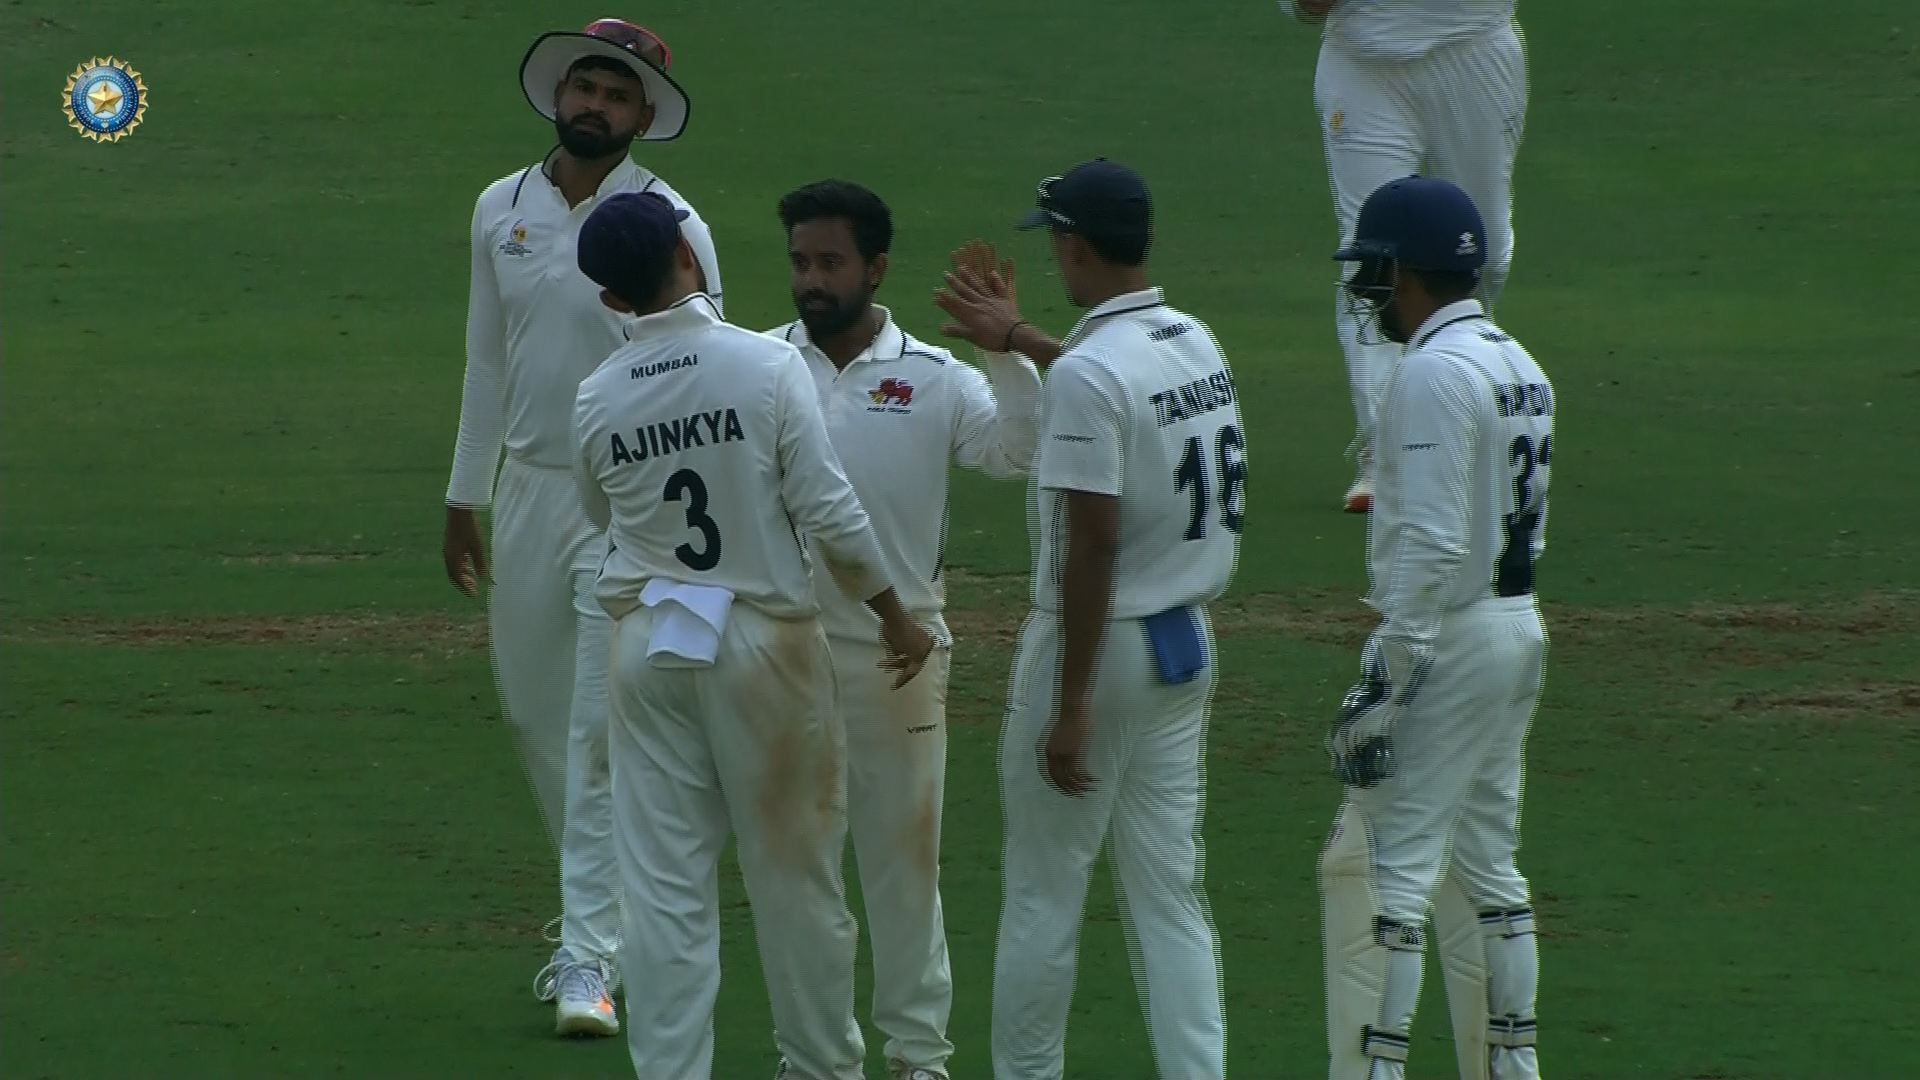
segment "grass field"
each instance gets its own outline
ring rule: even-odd
[[[350,1],[291,9],[247,0],[73,5],[0,4],[4,335],[0,615],[4,615],[0,1073],[8,1077],[241,1076],[582,1077],[630,1074],[623,1043],[561,1044],[527,990],[557,898],[550,857],[493,695],[479,608],[445,587],[435,551],[459,392],[468,213],[482,185],[540,156],[550,133],[521,99],[515,68],[535,34],[617,12],[598,5]],[[1529,3],[1533,103],[1518,176],[1518,262],[1501,314],[1559,384],[1555,501],[1542,596],[1555,648],[1531,754],[1523,863],[1540,893],[1543,1055],[1558,1078],[1893,1078],[1919,1074],[1911,907],[1920,834],[1920,309],[1914,308],[1920,19],[1894,0]],[[697,104],[687,139],[643,153],[714,225],[735,319],[766,326],[791,318],[774,200],[795,184],[835,173],[870,184],[892,202],[901,234],[884,300],[923,335],[937,324],[927,297],[950,246],[983,235],[1018,258],[1030,311],[1058,331],[1074,316],[1046,274],[1044,244],[1010,231],[1038,177],[1100,152],[1140,167],[1160,199],[1155,270],[1174,302],[1211,322],[1236,367],[1249,427],[1251,473],[1244,563],[1226,610],[1207,828],[1211,896],[1226,947],[1230,1066],[1242,1078],[1324,1074],[1315,856],[1338,798],[1318,744],[1366,629],[1360,522],[1336,512],[1351,418],[1330,320],[1333,230],[1309,95],[1316,38],[1265,2],[706,5],[667,0],[624,13],[662,30]],[[957,487],[951,554],[958,630],[944,884],[954,956],[956,1077],[983,1077],[1000,828],[992,754],[1027,557],[1015,489],[967,478]],[[1105,880],[1091,910],[1070,1049],[1072,1076],[1143,1078],[1152,1070]],[[153,95],[145,126],[116,146],[83,142],[54,104],[75,63],[110,53],[140,69]],[[770,1076],[774,1052],[745,909],[730,886],[720,1076]],[[1451,1076],[1441,999],[1430,994],[1416,1023],[1416,1077]]]

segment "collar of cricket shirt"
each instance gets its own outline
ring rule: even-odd
[[[1115,296],[1087,311],[1074,326],[1061,346],[1063,353],[1081,342],[1088,333],[1097,328],[1097,321],[1112,316],[1147,310],[1164,304],[1163,291],[1160,287],[1152,287],[1147,289]]]
[[[1447,326],[1470,319],[1484,318],[1485,314],[1483,307],[1477,300],[1469,298],[1448,304],[1435,311],[1415,332],[1409,339],[1408,352],[1423,347],[1432,337]]]
[[[589,208],[596,205],[610,195],[627,190],[643,191],[652,186],[657,177],[628,156],[623,158],[603,179],[593,195],[582,204],[574,209]],[[538,169],[547,182],[555,198],[561,206],[565,208],[565,198],[550,171],[554,156],[560,152],[560,148],[556,147],[541,162]]]
[[[882,316],[882,323],[872,342],[848,364],[849,368],[861,363],[904,356],[907,345],[906,335],[895,323],[888,307],[878,304],[871,304]],[[812,343],[803,321],[796,320],[789,324],[784,336],[785,340],[811,355],[817,354],[824,361],[826,356]]]
[[[628,341],[637,342],[654,335],[665,334],[680,334],[722,321],[717,305],[709,295],[695,291],[660,312],[625,320],[622,325],[622,333]]]

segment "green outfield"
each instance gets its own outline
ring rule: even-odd
[[[15,0],[1,7],[1,401],[0,1073],[8,1077],[630,1076],[624,1042],[560,1043],[528,990],[558,898],[550,855],[495,700],[479,607],[445,585],[436,549],[458,405],[469,213],[484,184],[539,157],[551,131],[523,102],[515,70],[535,34],[619,14],[659,28],[696,103],[686,139],[641,153],[713,224],[734,319],[764,327],[792,318],[776,198],[827,174],[864,181],[892,202],[900,237],[883,301],[923,336],[938,326],[929,298],[950,247],[981,235],[1016,258],[1030,316],[1058,333],[1073,319],[1038,240],[1010,229],[1041,176],[1101,153],[1135,164],[1158,195],[1156,271],[1172,302],[1211,322],[1237,371],[1250,442],[1244,561],[1219,623],[1223,674],[1211,741],[1207,881],[1224,944],[1233,1076],[1324,1075],[1315,857],[1339,797],[1319,744],[1366,632],[1361,521],[1338,513],[1351,418],[1332,329],[1333,227],[1309,90],[1317,38],[1266,2],[906,3],[600,5],[356,0],[291,9],[249,0],[71,5]],[[1920,22],[1893,0],[1529,3],[1533,101],[1518,176],[1518,260],[1501,314],[1558,383],[1554,502],[1541,590],[1554,648],[1531,751],[1523,862],[1539,893],[1542,1057],[1556,1078],[1853,1078],[1915,1075],[1913,896],[1920,834],[1920,316],[1913,305]],[[957,988],[955,1077],[984,1077],[1001,821],[992,759],[1027,559],[1017,488],[964,477],[950,520],[957,651],[944,882]],[[1137,1078],[1152,1071],[1105,872],[1091,906],[1069,1049],[1072,1076]],[[719,1075],[768,1077],[775,1060],[744,901],[730,880]],[[132,137],[97,146],[67,127],[56,100],[75,64],[111,53],[141,71],[152,106]],[[1415,1077],[1453,1075],[1433,979],[1416,1026]]]

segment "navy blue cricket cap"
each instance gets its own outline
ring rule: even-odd
[[[650,299],[664,282],[680,237],[680,223],[690,215],[656,192],[624,192],[611,196],[593,210],[583,224],[577,244],[577,264],[586,277],[633,305]]]
[[[1334,260],[1347,261],[1388,258],[1415,269],[1474,272],[1486,262],[1486,236],[1482,217],[1470,197],[1456,185],[1445,180],[1414,175],[1389,182],[1370,194],[1360,209],[1352,240],[1334,254]]]
[[[1150,232],[1151,196],[1143,179],[1129,167],[1100,157],[1077,165],[1063,175],[1048,177],[1038,185],[1037,207],[1018,223],[1018,228],[1029,230],[1047,226],[1084,235],[1133,236]]]

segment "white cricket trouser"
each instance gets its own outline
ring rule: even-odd
[[[610,775],[607,754],[607,653],[612,625],[592,594],[600,537],[584,516],[572,472],[529,465],[509,456],[501,467],[492,513],[493,563],[489,608],[495,670],[505,708],[541,812],[559,854],[562,908],[562,944],[578,959],[614,959],[619,947],[618,879],[611,836]]]
[[[845,736],[834,708],[835,680],[824,634],[815,619],[776,620],[736,602],[711,668],[655,668],[646,655],[654,614],[643,607],[616,622],[612,650],[612,761],[616,844],[625,892],[626,935],[622,957],[631,1057],[640,1080],[704,1080],[712,1075],[714,1007],[720,978],[718,867],[731,831],[749,901],[779,1047],[795,1080],[860,1080],[865,1047],[853,1010],[857,927],[846,903],[841,869],[846,840]]]
[[[887,1036],[886,1057],[923,1068],[943,1070],[954,1049],[946,1034],[952,1003],[952,985],[939,883],[941,833],[947,740],[946,699],[951,657],[948,649],[937,647],[915,679],[898,690],[893,688],[894,673],[877,668],[886,651],[879,643],[832,636],[829,640],[839,689],[839,706],[847,741],[849,819],[873,957],[873,1022]]]
[[[1530,886],[1517,867],[1524,742],[1542,689],[1546,635],[1533,597],[1488,598],[1444,616],[1430,675],[1392,731],[1395,774],[1371,789],[1347,788],[1341,814],[1357,816],[1369,835],[1366,896],[1328,897],[1328,903],[1374,903],[1376,914],[1406,926],[1423,927],[1444,874],[1453,879],[1477,912],[1511,911],[1530,907]],[[1531,932],[1520,945],[1528,955],[1492,966],[1488,991],[1498,1011],[1531,1016],[1538,961]],[[1409,1029],[1421,974],[1418,949],[1398,955],[1385,978],[1390,1028]],[[1330,1001],[1328,1035],[1336,1064],[1330,1076],[1399,1076],[1398,1067],[1358,1060],[1362,1032],[1337,1017]],[[1378,965],[1364,953],[1375,946],[1356,940],[1326,942],[1330,976],[1344,965]],[[1496,1058],[1495,1077],[1531,1075],[1531,1071],[1506,1071]]]
[[[1209,667],[1190,683],[1170,686],[1159,680],[1143,626],[1137,619],[1111,622],[1092,683],[1092,731],[1084,766],[1097,785],[1081,797],[1063,795],[1048,783],[1041,759],[1058,692],[1063,628],[1056,614],[1033,612],[1021,629],[999,759],[1005,823],[1004,896],[995,957],[992,1010],[993,1071],[997,1080],[1056,1080],[1065,1074],[1065,1041],[1085,899],[1093,862],[1109,832],[1123,928],[1160,1076],[1192,1080],[1223,1076],[1225,1040],[1220,952],[1203,887],[1202,821],[1205,731],[1217,670],[1210,620],[1204,620]]]
[[[1414,173],[1450,180],[1468,193],[1483,217],[1489,249],[1479,294],[1491,311],[1508,275],[1514,251],[1511,178],[1524,127],[1528,93],[1523,43],[1516,25],[1508,24],[1469,40],[1441,47],[1412,62],[1357,57],[1332,38],[1322,42],[1315,77],[1315,92],[1341,244],[1350,242],[1360,208],[1370,194],[1388,182]],[[1361,342],[1361,322],[1349,314],[1346,295],[1339,291],[1336,306],[1337,331],[1348,368],[1353,405],[1361,435],[1371,444],[1376,408],[1402,346],[1380,342],[1377,327],[1369,336],[1375,345]]]

